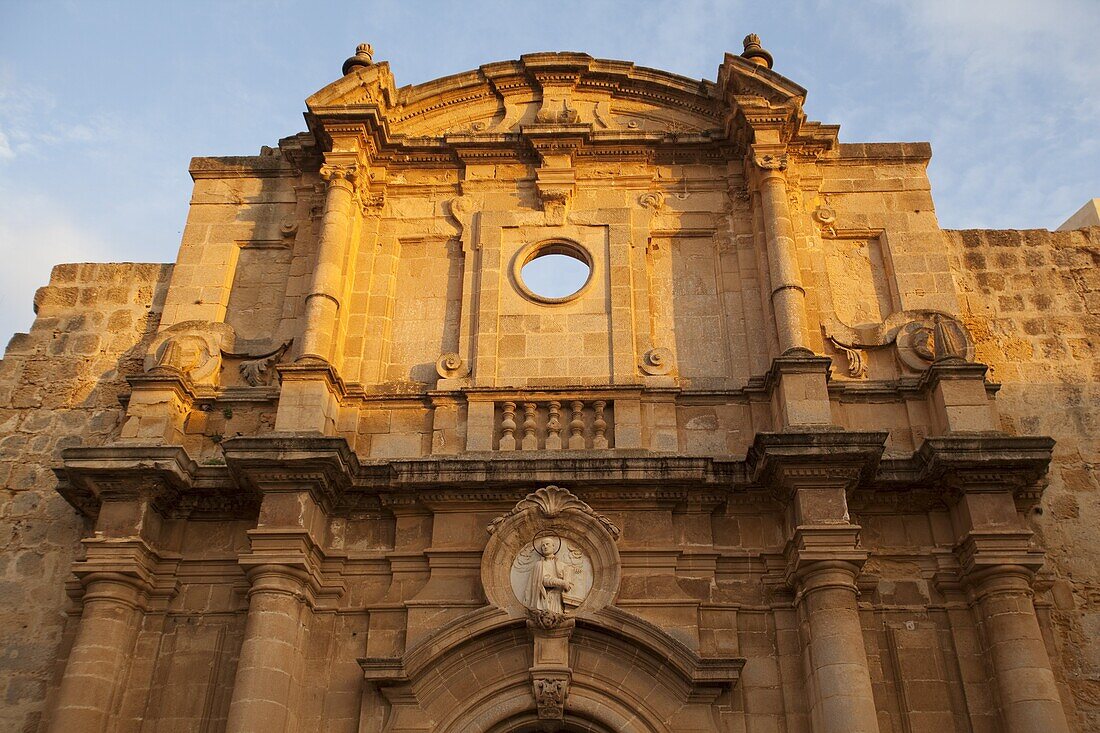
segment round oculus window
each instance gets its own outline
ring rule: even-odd
[[[592,273],[592,259],[587,251],[575,243],[560,240],[540,243],[521,251],[516,260],[515,280],[522,294],[534,301],[549,304],[565,303],[579,296],[591,279]]]

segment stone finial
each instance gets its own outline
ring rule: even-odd
[[[354,68],[361,67],[368,67],[372,65],[373,48],[369,43],[364,43],[357,46],[355,55],[351,56],[343,63],[342,72],[345,76],[351,72]]]
[[[766,67],[770,70],[773,66],[773,58],[771,54],[762,47],[760,37],[756,34],[749,34],[743,39],[744,50],[741,56],[752,62]]]

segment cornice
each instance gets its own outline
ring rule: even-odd
[[[759,433],[744,458],[664,454],[641,450],[596,451],[565,457],[557,452],[536,451],[521,456],[492,453],[393,460],[360,460],[343,438],[288,434],[228,438],[222,444],[227,465],[196,465],[181,447],[122,444],[64,450],[59,492],[82,512],[94,516],[102,500],[147,497],[166,517],[223,519],[254,517],[264,492],[309,490],[330,513],[390,513],[403,507],[439,510],[469,504],[511,504],[542,483],[554,482],[568,487],[587,501],[668,507],[731,505],[771,512],[797,486],[845,486],[854,512],[917,511],[945,505],[961,492],[1012,490],[1021,506],[1038,499],[1053,445],[1052,438],[989,434],[955,435],[930,438],[911,456],[882,458],[886,432],[824,431]]]
[[[82,513],[89,516],[96,514],[103,501],[149,499],[158,510],[163,512],[178,503],[180,495],[191,486],[198,467],[183,448],[178,446],[128,444],[116,444],[111,446],[69,448],[62,451],[62,466],[55,469],[59,482],[58,490],[65,499]]]

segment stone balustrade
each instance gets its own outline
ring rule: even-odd
[[[494,431],[493,448],[498,451],[576,450],[602,450],[614,447],[614,401],[601,399],[535,399],[497,401],[494,406]]]

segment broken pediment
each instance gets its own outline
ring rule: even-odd
[[[739,56],[728,55],[719,70],[718,81],[694,80],[664,71],[637,66],[630,62],[596,59],[583,53],[538,53],[523,55],[519,60],[486,64],[475,70],[396,89],[388,63],[349,59],[348,73],[307,99],[311,124],[327,119],[349,120],[358,112],[378,120],[389,141],[419,141],[452,137],[517,135],[529,130],[564,126],[618,139],[659,140],[669,136],[689,136],[700,140],[724,138],[741,105],[778,110],[786,122],[800,122],[805,90],[767,68]]]

